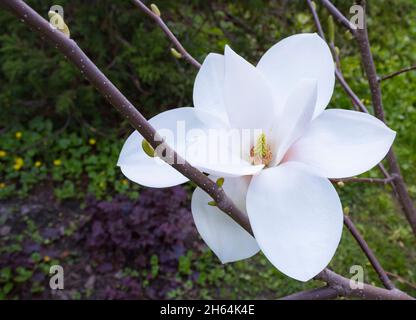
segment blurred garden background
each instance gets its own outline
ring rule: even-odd
[[[25,25],[0,7],[0,299],[125,299],[188,298],[275,299],[298,290],[321,285],[315,281],[304,284],[283,276],[259,253],[252,259],[224,265],[209,251],[197,234],[190,214],[190,193],[194,187],[191,183],[168,189],[144,189],[125,179],[116,164],[123,142],[133,129],[55,48],[46,44]],[[72,37],[96,64],[147,118],[169,108],[192,105],[192,90],[196,69],[170,54],[171,44],[152,20],[127,1],[117,0],[39,1],[26,1],[46,19],[49,6],[56,4],[63,6]],[[266,1],[258,0],[236,1],[176,1],[158,0],[157,4],[165,21],[192,55],[202,62],[209,51],[222,53],[226,43],[254,64],[270,46],[283,37],[302,32],[316,32],[306,1]],[[416,241],[389,187],[367,184],[347,183],[337,188],[345,208],[397,286],[412,295],[416,295]],[[378,73],[383,75],[416,63],[416,2],[412,0],[369,1],[369,34]],[[411,196],[416,200],[416,93],[416,72],[409,72],[381,83],[388,126],[397,131],[395,147]],[[351,86],[371,110],[370,94],[355,44],[337,25],[335,43],[339,47],[342,69]],[[367,283],[381,284],[351,234],[344,232],[341,244],[329,267],[348,277],[351,265],[363,265]],[[49,289],[49,266],[61,264],[65,271],[65,290],[53,291]],[[351,102],[338,85],[330,106],[352,109]],[[346,15],[353,1],[335,1]],[[325,28],[328,15],[318,4],[317,8]],[[378,169],[373,169],[366,176],[379,177]]]

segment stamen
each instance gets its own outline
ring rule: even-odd
[[[263,164],[267,166],[271,161],[272,159],[272,154],[270,146],[267,143],[266,136],[263,132],[257,139],[257,141],[255,145],[251,148],[250,153],[250,159],[252,164],[256,165]]]

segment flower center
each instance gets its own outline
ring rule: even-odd
[[[257,139],[256,143],[255,144],[250,150],[250,160],[253,165],[257,165],[264,164],[266,167],[271,161],[273,156],[272,155],[271,149],[269,145],[267,144],[266,135],[262,132]]]

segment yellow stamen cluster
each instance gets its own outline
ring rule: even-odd
[[[267,143],[266,136],[263,132],[257,139],[257,141],[255,145],[251,148],[250,153],[250,160],[252,164],[257,165],[263,164],[267,166],[271,161],[273,156],[270,147]]]

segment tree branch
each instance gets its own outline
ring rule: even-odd
[[[391,183],[397,177],[396,175],[392,175],[388,178],[383,178],[385,179],[378,178],[354,177],[350,178],[334,179],[330,179],[331,181],[336,183],[343,182],[347,182],[366,183],[384,184],[385,185]]]
[[[371,51],[370,46],[367,29],[367,20],[364,15],[364,28],[360,29],[360,28],[357,29],[355,35],[363,63],[364,69],[367,76],[370,88],[373,106],[376,117],[385,123],[385,117],[384,110],[382,102],[382,96],[380,87],[378,82],[378,78],[373,58]],[[358,1],[364,9],[364,14],[366,11],[366,1]]]
[[[156,14],[145,5],[142,1],[138,0],[132,0],[133,4],[136,6],[156,22],[156,23],[162,30],[168,38],[185,59],[195,67],[200,68],[201,64],[197,60],[191,56],[172,32],[160,16]]]
[[[381,120],[385,122],[384,108],[382,102],[382,96],[381,89],[376,70],[373,57],[371,51],[367,28],[367,19],[365,15],[364,20],[364,29],[357,29],[355,36],[361,55],[370,88],[375,115]],[[398,177],[393,181],[395,184],[397,193],[407,219],[415,235],[416,235],[416,209],[409,194],[405,183],[393,149],[390,149],[386,157],[390,167],[391,172]],[[363,7],[365,13],[366,5],[366,0],[360,0],[359,2]]]
[[[355,286],[353,287],[350,279],[343,277],[327,268],[315,277],[315,279],[326,282],[327,286],[315,289],[303,291],[280,298],[280,300],[314,300],[333,299],[339,297],[354,297],[369,300],[415,300],[414,298],[397,289],[393,289],[389,290],[373,286],[363,283],[352,282]]]
[[[302,291],[283,297],[278,300],[321,300],[334,299],[338,297],[339,297],[339,291],[334,288],[329,286],[325,286],[325,287]]]
[[[318,276],[314,277],[319,280],[325,281],[329,287],[335,289],[338,293],[339,296],[350,297],[356,297],[367,300],[413,300],[415,299],[400,290],[396,289],[389,290],[377,287],[362,283],[362,288],[352,288],[350,283],[350,279],[343,277],[332,271],[328,269],[324,269]]]

